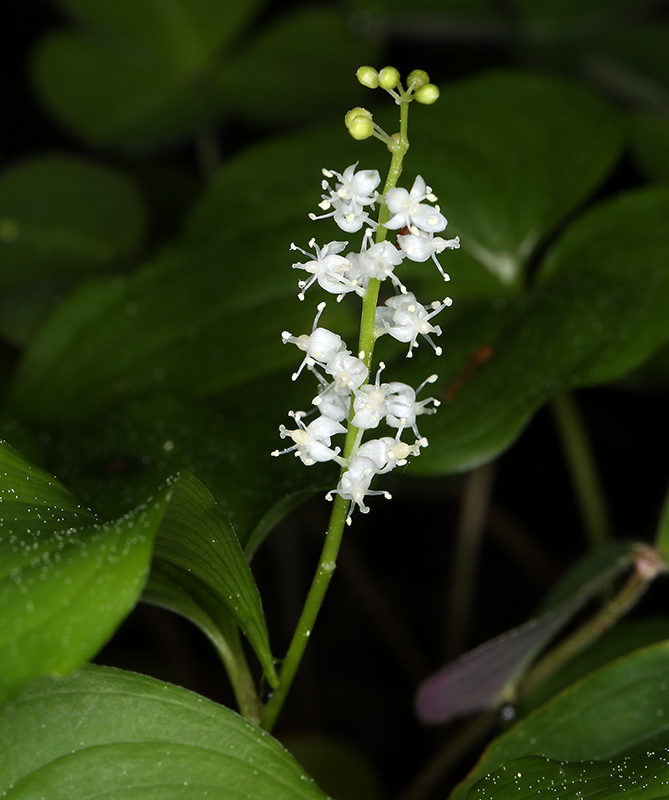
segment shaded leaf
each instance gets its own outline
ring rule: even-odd
[[[447,722],[454,718],[494,707],[515,699],[516,686],[536,656],[583,605],[607,584],[613,577],[630,563],[631,545],[616,549],[613,555],[587,583],[581,583],[573,593],[541,616],[484,644],[456,660],[425,680],[419,688],[416,699],[417,714],[423,722],[434,724]]]
[[[597,206],[572,226],[559,241],[541,267],[536,288],[523,298],[469,305],[458,314],[442,314],[443,342],[448,342],[447,360],[442,356],[441,393],[445,401],[436,415],[421,423],[421,431],[430,441],[430,446],[413,465],[414,475],[463,470],[490,459],[513,442],[538,407],[555,395],[580,387],[600,384],[622,376],[641,363],[669,339],[669,319],[665,313],[669,299],[669,230],[665,223],[669,210],[669,191],[663,188],[632,192]],[[474,342],[478,341],[476,326],[482,317],[487,317],[485,343],[492,351],[492,356],[469,375],[454,397],[449,399],[448,390],[468,366]],[[418,358],[401,370],[410,382],[424,380],[426,367]]]
[[[4,698],[21,685],[44,673],[63,674],[81,666],[103,646],[139,599],[148,571],[154,537],[163,516],[170,492],[165,489],[144,505],[115,522],[100,523],[70,495],[57,480],[29,462],[6,444],[0,444],[0,606],[0,698]]]
[[[666,666],[669,655],[669,643],[664,642],[635,652],[610,664],[585,678],[518,723],[489,746],[473,771],[451,794],[451,800],[461,800],[478,780],[491,773],[510,760],[529,755],[538,755],[563,761],[607,760],[616,758],[633,750],[637,746],[645,750],[652,749],[654,741],[669,731],[669,688]]]
[[[184,70],[182,65],[114,40],[101,43],[88,37],[68,32],[55,32],[45,37],[35,50],[33,64],[33,81],[44,106],[62,125],[87,144],[100,147],[145,148],[156,144],[179,140],[216,118],[221,110],[217,94],[210,82]]]
[[[171,800],[209,796],[235,800],[252,796],[258,800],[288,800],[326,797],[275,739],[230,711],[188,691],[140,675],[99,667],[91,667],[62,680],[46,678],[31,684],[15,697],[0,719],[0,754],[13,756],[0,759],[0,789],[12,800],[48,796],[50,800],[70,800],[74,797],[140,797],[144,800]]]
[[[278,430],[280,422],[288,422],[287,408],[304,408],[312,395],[283,375],[242,388],[225,401],[184,402],[167,395],[121,405],[112,413],[81,423],[50,430],[50,439],[46,450],[48,463],[82,500],[105,517],[113,517],[135,506],[172,475],[184,469],[194,473],[213,494],[228,519],[249,558],[278,521],[289,511],[317,490],[324,492],[336,484],[336,469],[333,464],[315,465],[306,470],[300,460],[287,456],[273,459],[269,454],[281,444]],[[267,397],[273,398],[269,408]]]
[[[636,161],[647,176],[653,180],[665,182],[669,181],[669,121],[663,116],[637,113],[629,116],[628,123],[630,128],[632,152]]]
[[[4,288],[20,286],[36,281],[62,281],[98,270],[130,254],[138,245],[146,224],[144,203],[134,184],[121,172],[94,162],[70,156],[41,156],[15,163],[0,174],[0,285]]]
[[[281,17],[271,26],[259,32],[236,57],[223,67],[217,78],[222,94],[235,112],[244,117],[276,125],[277,121],[288,121],[301,118],[313,119],[316,114],[330,113],[337,108],[345,109],[355,104],[356,96],[362,96],[362,90],[352,78],[360,64],[374,62],[378,49],[374,40],[352,37],[348,17],[336,8],[311,6],[297,9]],[[317,63],[318,69],[310,68]]]
[[[258,590],[239,542],[228,520],[204,485],[189,473],[183,470],[174,486],[169,506],[161,524],[155,544],[154,557],[177,567],[195,579],[225,607],[249,640],[258,656],[270,684],[276,686],[278,682],[269,643],[269,636]]]
[[[412,148],[405,164],[410,174],[421,173],[439,196],[440,204],[449,221],[449,235],[460,235],[462,251],[478,260],[505,283],[518,284],[543,239],[600,184],[619,157],[622,143],[621,129],[616,113],[601,98],[585,88],[567,81],[520,73],[492,73],[446,88],[433,108],[412,110]],[[429,124],[415,120],[420,113],[429,113]],[[448,260],[455,263],[459,253]],[[496,135],[489,135],[492,125]]]
[[[491,797],[497,800],[526,800],[543,796],[547,793],[556,794],[563,800],[581,800],[595,797],[599,800],[616,800],[632,796],[637,800],[646,800],[669,797],[669,760],[665,753],[650,753],[643,756],[611,762],[596,762],[592,761],[572,763],[531,756],[513,760],[503,765],[499,770],[478,782],[467,794],[467,800],[486,800]]]

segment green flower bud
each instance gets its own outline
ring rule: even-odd
[[[389,143],[387,146],[387,148],[391,153],[394,152],[399,144],[401,136],[400,132],[392,134],[391,139],[395,142],[395,146]]]
[[[414,70],[409,75],[407,81],[409,88],[415,90],[424,85],[429,83],[429,76],[427,72],[423,70]]]
[[[351,136],[357,140],[363,140],[372,136],[374,132],[374,125],[370,117],[361,114],[354,117],[347,122],[347,127]]]
[[[379,87],[379,73],[373,67],[363,66],[357,70],[356,75],[357,79],[362,85],[372,89]]]
[[[380,86],[386,90],[392,90],[400,83],[400,75],[397,69],[393,67],[384,67],[379,73],[378,77]]]
[[[420,103],[428,105],[434,103],[438,98],[440,93],[438,87],[435,85],[429,83],[419,87],[415,93],[415,99]]]
[[[352,121],[358,116],[367,117],[370,121],[373,120],[373,116],[371,112],[366,109],[362,107],[355,107],[348,112],[345,117],[345,124],[348,129]]]

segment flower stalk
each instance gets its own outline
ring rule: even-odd
[[[449,279],[436,257],[441,251],[459,248],[459,238],[447,240],[437,236],[448,224],[436,203],[437,198],[419,175],[409,191],[398,186],[408,145],[408,107],[412,99],[430,105],[439,96],[424,70],[411,73],[404,89],[398,71],[389,66],[378,72],[370,67],[361,67],[356,76],[365,87],[385,89],[400,107],[400,132],[391,137],[374,124],[371,112],[359,107],[348,112],[344,121],[353,139],[376,137],[386,144],[392,155],[382,194],[376,190],[381,181],[377,170],[358,170],[355,163],[342,172],[323,169],[321,215],[309,214],[312,220],[331,218],[347,235],[364,230],[360,250],[346,252],[348,241],[334,241],[320,247],[311,239],[314,255],[292,243],[291,248],[304,254],[308,260],[294,263],[292,268],[306,272],[308,277],[298,281],[298,298],[304,302],[308,290],[315,284],[341,301],[348,294],[355,293],[363,299],[357,355],[353,355],[339,335],[319,325],[326,303],[319,303],[311,334],[296,335],[283,331],[283,342],[294,344],[306,354],[292,380],[296,380],[306,367],[321,385],[311,411],[290,411],[297,428],[280,427],[280,436],[293,442],[287,449],[273,451],[274,457],[291,452],[306,465],[333,460],[340,466],[339,484],[325,495],[333,504],[321,556],[289,649],[280,670],[280,684],[267,701],[260,722],[267,731],[273,728],[296,674],[334,572],[344,530],[356,508],[367,514],[366,496],[391,494],[369,488],[374,477],[403,465],[429,443],[418,431],[417,416],[435,413],[439,401],[434,398],[416,399],[425,384],[435,382],[437,375],[430,375],[416,390],[402,382],[380,382],[386,365],[379,363],[375,379],[371,378],[375,341],[385,333],[408,345],[409,358],[423,336],[439,356],[441,350],[430,337],[441,335],[441,329],[429,321],[452,302],[448,298],[432,303],[430,310],[419,303],[394,272],[406,258],[421,262],[433,259],[445,281]],[[389,280],[397,292],[380,308],[377,302],[382,281]],[[362,442],[366,432],[384,424],[396,433]],[[333,445],[332,438],[345,433],[343,448]],[[411,443],[401,439],[407,429],[416,437]],[[388,242],[389,231],[398,231],[395,243]],[[369,215],[378,203],[377,220]],[[307,424],[306,420],[316,413],[320,415]]]

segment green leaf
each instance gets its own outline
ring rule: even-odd
[[[561,800],[584,800],[595,797],[599,800],[622,800],[631,796],[636,800],[667,799],[669,795],[669,761],[665,753],[651,753],[642,756],[611,762],[568,763],[540,757],[527,757],[513,760],[507,763],[499,770],[478,782],[467,795],[467,800],[527,800],[544,796],[548,793],[559,796]]]
[[[185,237],[132,276],[90,281],[71,294],[45,323],[27,352],[14,389],[17,415],[42,419],[78,419],[136,394],[173,389],[190,396],[213,395],[283,367],[286,373],[299,362],[295,350],[282,344],[280,331],[288,329],[300,333],[311,329],[317,301],[301,303],[297,300],[297,277],[289,248],[292,238],[305,244],[317,232],[306,216],[318,197],[322,155],[329,141],[339,141],[340,159],[346,164],[355,160],[344,132],[331,133],[324,143],[322,128],[293,139],[260,147],[223,169],[194,216]],[[351,311],[332,302],[326,313],[328,324],[337,324],[343,333],[352,328]],[[305,180],[295,179],[302,191],[286,193],[285,164],[296,163]],[[257,237],[259,213],[264,217],[263,237]]]
[[[30,463],[6,444],[0,444],[0,603],[3,611],[0,617],[0,699],[37,676],[47,673],[63,674],[81,666],[101,648],[139,599],[148,572],[154,536],[163,516],[170,492],[164,490],[138,509],[115,522],[101,524],[52,476]]]
[[[41,41],[35,51],[33,65],[33,81],[44,106],[62,126],[89,145],[97,147],[119,147],[125,149],[141,149],[180,140],[212,121],[221,113],[220,102],[210,81],[185,71],[182,65],[160,58],[136,45],[130,47],[113,39],[100,42],[77,34],[59,32],[50,34]]]
[[[252,18],[263,4],[264,0],[239,0],[233,4],[222,4],[216,0],[173,0],[169,3],[156,3],[151,0],[59,0],[60,4],[75,17],[93,25],[95,29],[103,29],[126,42],[141,46],[145,50],[170,62],[177,63],[190,70],[195,69],[217,54],[220,49],[229,44]]]
[[[449,220],[449,236],[460,235],[461,250],[485,266],[506,284],[518,284],[544,238],[602,182],[620,155],[622,143],[620,123],[613,109],[591,91],[570,82],[522,73],[492,73],[446,88],[433,108],[412,110],[411,150],[405,164],[411,175],[422,174],[439,195],[441,208]],[[446,271],[458,260],[459,252],[448,258]],[[418,115],[429,114],[429,123],[417,120]],[[496,135],[489,135],[492,125]]]
[[[245,386],[228,399],[185,403],[169,395],[157,396],[121,405],[113,412],[86,422],[49,429],[49,440],[45,447],[47,462],[84,502],[106,518],[115,517],[135,506],[171,476],[183,470],[191,471],[212,493],[232,525],[249,559],[264,538],[285,514],[316,491],[324,492],[336,484],[336,469],[330,464],[313,466],[306,470],[300,460],[287,456],[272,459],[270,453],[280,445],[279,424],[288,421],[287,409],[304,407],[311,399],[311,386],[300,387],[285,375]],[[267,397],[273,398],[269,408]]]
[[[610,664],[585,678],[521,721],[491,744],[473,771],[452,793],[451,800],[462,800],[476,781],[493,772],[508,761],[529,755],[538,755],[562,761],[608,760],[624,755],[635,748],[652,749],[653,739],[669,732],[669,685],[666,666],[669,655],[669,643],[663,642],[635,652]]]
[[[635,159],[647,176],[653,180],[665,182],[669,181],[669,121],[663,116],[638,113],[629,116],[628,123],[630,128],[632,152]]]
[[[54,281],[66,280],[95,271],[131,254],[140,241],[146,224],[144,204],[134,184],[119,171],[87,160],[68,156],[42,156],[16,163],[0,173],[0,286],[6,288],[20,286],[39,280]]]
[[[62,124],[88,143],[99,146],[143,148],[191,134],[220,116],[224,109],[224,101],[212,80],[216,60],[256,12],[262,0],[247,0],[230,5],[218,3],[213,0],[177,1],[167,4],[147,2],[110,2],[106,0],[66,0],[67,7],[85,22],[81,33],[52,33],[40,42],[34,54],[33,70],[35,86],[45,105]]]
[[[666,562],[669,563],[669,491],[665,498],[656,534],[655,542],[655,546]]]
[[[238,800],[251,796],[256,800],[326,800],[325,796],[276,740],[230,711],[188,691],[145,677],[107,668],[93,667],[61,680],[46,678],[27,686],[6,708],[0,722],[0,789],[9,800],[29,800],[43,796],[53,800],[71,800],[75,797],[122,799],[130,796],[143,800],[183,800],[205,796]]]
[[[188,472],[182,472],[174,487],[170,503],[161,524],[155,544],[154,557],[179,568],[201,583],[202,587],[222,603],[252,644],[270,684],[275,687],[278,683],[269,642],[269,636],[258,590],[239,542],[229,522],[205,486]]]
[[[286,14],[251,40],[243,50],[222,69],[218,77],[221,90],[233,110],[244,117],[275,125],[279,121],[291,121],[297,118],[313,119],[315,115],[332,112],[340,108],[344,114],[362,92],[353,77],[360,64],[374,62],[378,55],[378,48],[372,39],[351,36],[348,17],[337,8],[305,7]],[[317,62],[319,69],[312,69]]]
[[[669,338],[669,319],[665,313],[669,300],[669,230],[665,224],[669,211],[669,191],[665,188],[635,191],[601,204],[579,219],[556,244],[537,274],[537,286],[523,298],[472,303],[451,314],[449,310],[440,317],[446,353],[442,358],[442,381],[433,392],[445,400],[436,415],[421,422],[421,431],[430,441],[430,446],[413,465],[414,475],[464,470],[493,457],[512,443],[536,409],[552,397],[579,387],[597,385],[622,376],[643,362]],[[417,358],[402,370],[409,383],[424,379],[432,368]],[[481,365],[470,368],[472,355],[482,343],[488,347],[492,355]]]

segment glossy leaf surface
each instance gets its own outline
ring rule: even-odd
[[[46,673],[63,674],[81,666],[103,646],[138,600],[146,580],[154,538],[168,502],[169,491],[165,489],[144,505],[115,522],[101,523],[82,507],[57,480],[29,462],[5,443],[0,448],[0,604],[0,697],[4,697],[33,678]]]
[[[500,770],[478,782],[467,795],[467,800],[526,800],[543,797],[548,793],[557,795],[563,800],[582,800],[595,797],[599,800],[620,800],[632,796],[637,800],[646,800],[669,797],[669,760],[665,753],[653,753],[644,756],[612,762],[582,762],[576,763],[562,762],[540,757],[526,757],[508,762]]]
[[[0,721],[0,789],[10,800],[26,800],[47,795],[52,800],[70,800],[74,797],[136,798],[143,800],[183,800],[205,796],[238,800],[251,796],[260,800],[316,800],[325,796],[276,740],[230,711],[186,690],[131,673],[99,667],[91,667],[62,680],[42,679],[25,688],[5,709]]]
[[[454,790],[450,800],[461,800],[476,781],[496,770],[506,762],[528,755],[537,755],[562,761],[608,760],[633,752],[636,747],[643,752],[653,749],[654,742],[660,742],[669,730],[669,684],[666,666],[669,655],[669,643],[664,642],[635,652],[591,674],[518,723],[492,743],[468,778]]]

